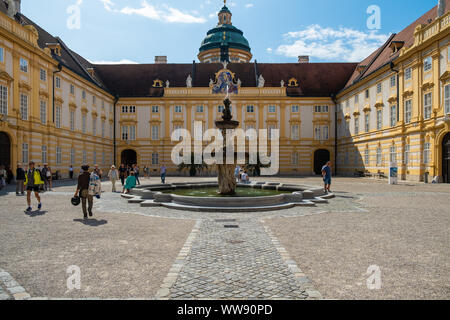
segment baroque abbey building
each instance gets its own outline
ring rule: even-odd
[[[309,57],[301,56],[297,63],[258,63],[253,57],[250,45],[242,31],[233,25],[231,12],[225,5],[218,14],[218,24],[208,32],[199,49],[198,62],[186,64],[169,64],[166,57],[156,57],[153,64],[123,65],[94,65],[73,51],[59,38],[51,35],[20,12],[20,0],[0,2],[0,163],[14,167],[32,160],[39,164],[47,163],[64,177],[68,175],[68,167],[96,163],[105,169],[114,163],[145,165],[156,171],[163,162],[172,174],[178,168],[171,162],[171,152],[176,143],[171,141],[171,134],[175,129],[185,128],[193,132],[194,122],[199,120],[205,129],[213,128],[223,109],[222,102],[227,91],[231,94],[233,118],[239,121],[242,129],[280,129],[280,175],[310,175],[319,173],[323,164],[330,158],[338,174],[352,176],[356,173],[371,175],[388,174],[390,163],[398,165],[400,179],[422,181],[428,176],[435,177],[442,182],[450,183],[450,12],[450,0],[443,1],[399,33],[391,35],[384,45],[360,63],[309,63]]]

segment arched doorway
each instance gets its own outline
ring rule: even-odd
[[[447,133],[443,140],[442,147],[442,170],[443,182],[446,183],[450,183],[450,133]]]
[[[322,167],[326,164],[326,162],[330,160],[330,153],[328,150],[322,149],[318,149],[320,150],[316,150],[314,154],[314,172],[318,175],[320,175],[322,171]]]
[[[130,149],[128,149],[121,152],[121,163],[125,164],[126,165],[130,165],[137,164],[137,154],[134,150]]]
[[[0,132],[0,165],[9,166],[11,165],[11,144],[9,136],[4,132]]]

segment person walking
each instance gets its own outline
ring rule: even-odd
[[[83,172],[78,178],[78,182],[76,191],[74,197],[79,195],[81,199],[82,203],[82,208],[84,219],[88,219],[88,213],[91,218],[93,215],[92,211],[93,205],[93,197],[95,196],[100,199],[101,188],[101,184],[100,179],[95,171],[90,174],[88,165],[84,165],[82,168]],[[86,204],[88,206],[86,209]]]
[[[144,175],[147,179],[149,176],[149,170],[147,166],[144,166],[143,172],[144,170]]]
[[[137,184],[140,185],[139,177],[140,171],[139,172],[139,168],[135,163],[133,170],[134,170],[134,174],[136,179]]]
[[[322,173],[324,184],[324,189],[325,193],[331,192],[330,188],[331,184],[331,163],[329,160],[322,168]]]
[[[127,177],[126,182],[123,189],[123,193],[126,194],[130,192],[131,190],[132,189],[136,187],[136,180],[135,176],[134,171],[131,171],[130,174],[131,175]]]
[[[160,168],[161,181],[164,185],[165,183],[166,173],[166,169],[167,170],[165,165],[163,163]]]
[[[126,175],[126,171],[127,171],[125,166],[122,162],[121,167],[120,165],[118,172],[119,170],[119,177],[121,181],[123,187],[125,181]]]
[[[101,169],[100,170],[98,164],[95,164],[94,166],[94,170],[100,179],[102,179],[102,177],[103,173]]]
[[[116,192],[116,188],[115,184],[119,177],[119,173],[115,166],[113,165],[112,164],[111,169],[108,174],[108,178],[109,178],[112,184],[112,191],[113,193]]]
[[[69,171],[69,177],[72,181],[73,180],[74,172],[73,166],[71,165],[70,164]]]
[[[29,168],[26,173],[24,185],[26,186],[27,194],[27,201],[28,207],[26,211],[29,212],[33,211],[32,210],[31,203],[31,192],[34,192],[36,198],[38,202],[38,209],[39,211],[42,207],[41,199],[39,193],[40,185],[41,187],[44,183],[44,182],[41,178],[41,174],[39,170],[35,169],[35,165],[33,161],[29,163]]]
[[[5,182],[7,174],[6,170],[5,170],[3,165],[0,165],[0,190],[4,188],[6,185],[6,180]]]
[[[12,180],[13,182],[14,177],[13,173],[9,166],[7,166],[6,169],[6,180],[7,184],[11,184]]]
[[[24,183],[25,177],[25,172],[23,169],[21,164],[20,163],[17,165],[16,174],[16,195],[19,195],[19,191],[20,193],[20,194],[24,195],[24,191],[25,187]]]
[[[46,163],[44,163],[42,170],[37,169],[41,172],[41,175],[44,182],[44,191],[47,191],[48,189],[49,183],[47,174],[49,169],[48,168]]]

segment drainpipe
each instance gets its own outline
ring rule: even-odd
[[[115,95],[113,111],[113,155],[114,159],[113,163],[115,164],[116,168],[118,164],[116,162],[116,106],[119,99],[119,95]]]
[[[53,78],[52,99],[53,99],[52,103],[53,115],[52,113],[53,119],[53,123],[55,123],[55,74],[61,72],[62,70],[62,65],[59,63],[57,67],[59,69],[55,71],[53,71]]]
[[[399,70],[395,70],[394,67],[394,62],[392,62],[391,61],[390,66],[391,71],[396,72],[397,84],[397,123],[399,120],[400,107],[399,102]]]
[[[336,95],[334,94],[332,94],[331,98],[334,103],[335,107],[334,119],[335,127],[335,142],[334,151],[334,163],[335,173],[336,175],[338,170],[337,157],[338,136],[337,123],[337,111],[338,113],[337,106]]]

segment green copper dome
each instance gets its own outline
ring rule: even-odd
[[[244,50],[244,51],[251,52],[251,49],[247,40],[243,35],[243,32],[235,27],[231,23],[231,13],[228,8],[224,6],[219,13],[219,24],[214,28],[208,31],[206,36],[202,43],[200,48],[200,52],[212,49],[220,49],[221,47],[225,47]],[[224,23],[220,23],[221,21],[225,21],[230,22],[230,24]],[[229,20],[224,20],[224,16],[228,19]]]

